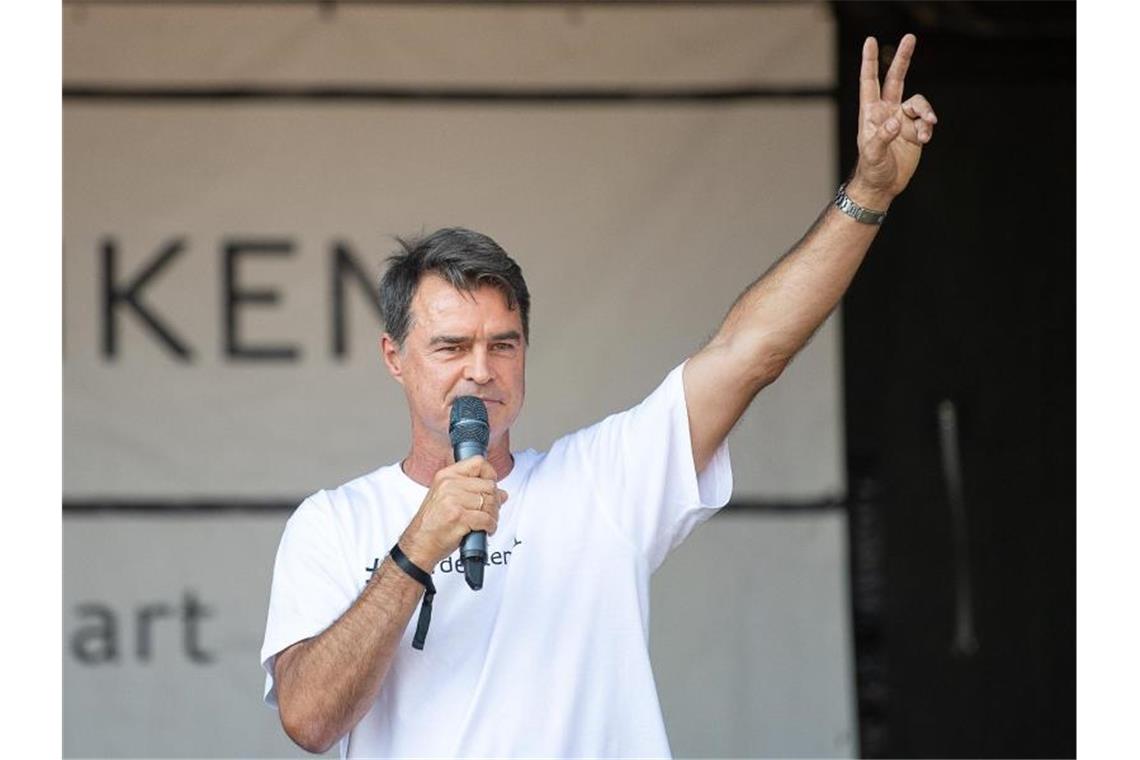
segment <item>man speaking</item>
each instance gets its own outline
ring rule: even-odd
[[[902,100],[904,78],[916,41],[909,34],[903,38],[880,90],[877,41],[870,37],[863,45],[857,167],[802,240],[738,298],[709,343],[679,365],[637,406],[556,441],[547,452],[511,451],[510,430],[524,403],[530,297],[520,268],[492,239],[467,229],[445,229],[409,243],[391,261],[378,293],[386,327],[380,346],[389,373],[404,389],[412,427],[407,458],[305,500],[289,519],[277,554],[261,661],[267,673],[265,700],[278,708],[285,732],[306,751],[324,752],[339,740],[341,757],[666,757],[670,755],[648,654],[649,580],[671,549],[730,499],[733,480],[725,437],[759,391],[773,382],[840,301],[895,196],[907,186],[938,119],[921,94]],[[457,401],[486,411],[485,455],[457,459],[451,434]],[[470,589],[458,547],[469,533],[487,535],[481,589]]]

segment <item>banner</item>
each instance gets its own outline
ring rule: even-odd
[[[64,14],[64,746],[67,756],[301,756],[262,703],[259,658],[274,552],[290,510],[307,495],[403,458],[409,447],[409,422],[402,392],[381,364],[375,288],[395,239],[458,224],[490,234],[521,264],[532,295],[526,404],[512,434],[512,447],[544,449],[559,436],[637,403],[713,334],[736,297],[799,239],[831,198],[837,182],[831,18],[824,4],[605,6],[466,4],[174,4],[69,7]],[[677,754],[851,755],[853,751],[843,518],[834,508],[800,514],[734,513],[730,508],[693,535],[654,579],[653,658],[671,742]],[[776,384],[765,389],[730,437],[738,505],[829,501],[845,494],[838,315],[831,317]],[[715,644],[694,606],[724,583],[729,572],[740,603],[722,611]]]

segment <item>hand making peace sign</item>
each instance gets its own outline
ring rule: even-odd
[[[918,165],[923,146],[932,139],[937,118],[929,102],[922,95],[916,94],[902,102],[904,80],[916,43],[915,35],[907,34],[902,38],[888,71],[881,92],[878,76],[878,43],[874,37],[868,37],[864,43],[860,79],[860,101],[858,143],[859,158],[851,186],[862,190],[870,203],[888,203],[906,187]]]

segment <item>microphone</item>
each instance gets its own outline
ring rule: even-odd
[[[449,436],[456,462],[475,456],[486,456],[489,439],[489,428],[486,407],[481,399],[471,396],[463,396],[455,399],[450,413]],[[465,580],[472,590],[482,589],[487,552],[485,531],[471,531],[462,539],[460,555],[465,567]]]

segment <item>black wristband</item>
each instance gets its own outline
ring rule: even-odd
[[[432,603],[436,590],[429,574],[414,564],[402,551],[397,542],[390,551],[390,556],[393,560],[405,573],[425,587],[425,594],[423,599],[412,645],[415,649],[422,650],[431,619]]]

